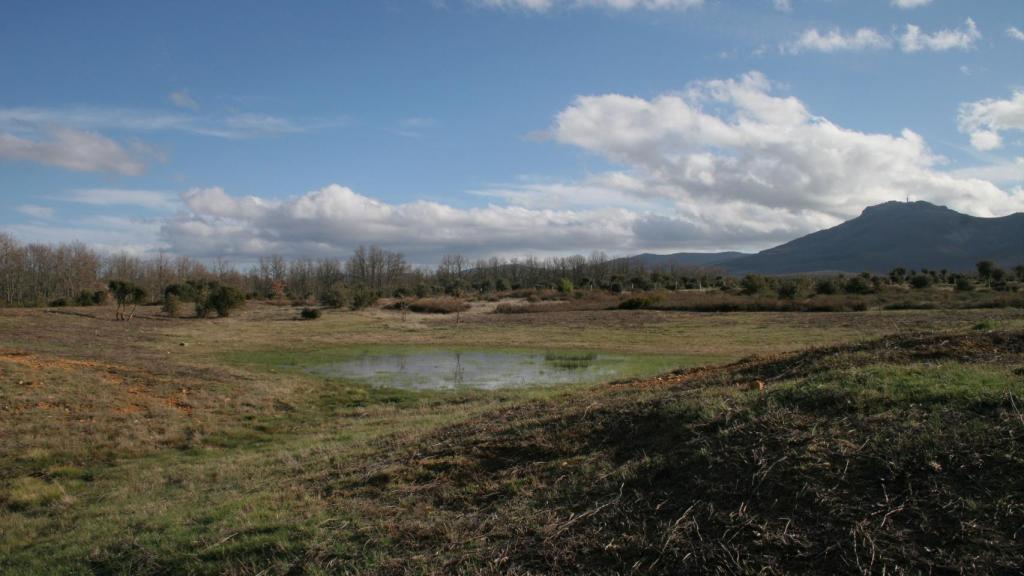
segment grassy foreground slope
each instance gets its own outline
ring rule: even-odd
[[[512,318],[486,313],[450,318],[403,317],[383,311],[329,313],[316,322],[293,322],[297,310],[254,306],[235,317],[219,320],[162,319],[149,311],[129,324],[112,322],[107,310],[0,311],[0,574],[666,573],[1020,573],[1024,519],[1021,441],[1024,437],[1024,325],[1020,311],[908,311],[861,314],[697,314],[644,311],[553,312]],[[577,348],[677,356],[712,366],[649,379],[604,385],[480,392],[410,393],[315,377],[263,360],[314,357],[331,348],[363,344]]]
[[[334,470],[315,480],[345,497],[364,499],[383,519],[365,527],[364,537],[378,570],[387,573],[780,573],[1021,573],[1024,560],[1024,332],[877,339],[866,344],[825,348],[608,387],[558,403],[538,402],[486,415],[428,436],[412,447],[390,446],[398,455],[373,461],[357,471]],[[320,557],[313,564],[342,566],[357,559]]]

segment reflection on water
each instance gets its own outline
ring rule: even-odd
[[[414,389],[447,389],[461,387],[492,389],[539,384],[558,384],[595,381],[615,378],[619,373],[618,366],[625,358],[585,353],[532,353],[438,350],[415,350],[387,353],[368,351],[342,361],[310,367],[308,372],[329,377],[342,377],[366,381],[375,386]]]

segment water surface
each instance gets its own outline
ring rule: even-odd
[[[340,377],[366,382],[374,386],[410,389],[439,389],[472,388],[491,390],[512,387],[594,382],[614,379],[624,373],[627,357],[582,352],[578,353],[522,352],[454,350],[426,350],[382,351],[366,350],[340,361],[312,366],[307,369],[311,373],[329,377]]]

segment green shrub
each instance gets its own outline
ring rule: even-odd
[[[318,308],[306,307],[301,310],[300,315],[302,319],[311,320],[319,318],[321,316],[321,312]]]
[[[323,294],[321,295],[319,300],[321,305],[333,308],[341,308],[345,306],[348,300],[345,291],[342,286],[336,284],[330,288]]]
[[[230,316],[231,311],[245,304],[245,296],[242,291],[232,286],[221,285],[216,282],[209,282],[208,284],[196,286],[195,307],[197,317],[203,318],[208,317],[214,310],[220,318]]]
[[[174,297],[180,302],[195,302],[200,294],[203,285],[195,281],[178,284],[172,284],[165,287],[164,292],[165,301],[170,296]]]
[[[571,280],[567,278],[561,278],[558,284],[558,291],[563,294],[571,294],[574,290],[574,286]]]
[[[767,280],[762,276],[754,274],[747,274],[740,282],[741,293],[745,295],[754,295],[762,291],[767,287]]]
[[[378,297],[376,293],[363,286],[357,286],[352,289],[350,296],[350,305],[353,310],[360,310],[371,306],[377,301]]]
[[[230,312],[234,309],[244,305],[245,301],[244,294],[238,289],[232,286],[217,285],[209,290],[207,294],[207,302],[209,306],[217,312],[218,316],[225,317],[229,316]]]
[[[62,297],[51,301],[49,304],[50,307],[64,307],[68,305],[67,299]]]

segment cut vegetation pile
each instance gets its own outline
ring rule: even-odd
[[[413,447],[386,444],[381,452],[398,454],[354,470],[336,470],[314,480],[336,495],[359,499],[381,521],[362,523],[358,533],[367,547],[349,557],[308,556],[305,564],[368,562],[384,573],[663,573],[698,572],[768,574],[815,573],[1020,573],[1024,568],[1024,393],[1024,332],[890,338],[764,359],[751,358],[725,367],[683,372],[653,380],[612,385],[558,402],[536,402],[485,416],[426,437]]]

